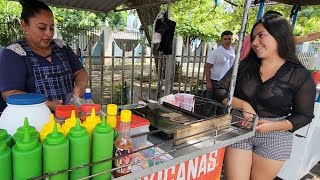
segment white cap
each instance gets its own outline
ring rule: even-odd
[[[91,93],[91,89],[90,88],[86,88],[85,91],[87,93]]]

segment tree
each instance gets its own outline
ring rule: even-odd
[[[211,0],[181,0],[172,5],[172,13],[171,18],[177,22],[176,33],[185,38],[189,37],[191,39],[198,37],[202,39],[213,39],[217,40],[220,39],[220,34],[225,30],[230,30],[237,34],[241,27],[244,8],[243,5],[244,0],[233,0],[231,4],[226,2],[226,1],[217,6],[216,5],[220,3],[215,3]],[[295,35],[307,34],[308,32],[319,31],[320,27],[319,23],[320,17],[320,6],[304,6],[299,13],[294,31]],[[288,20],[289,18],[292,6],[281,4],[276,5],[266,5],[265,11],[272,10],[278,11],[284,15]],[[247,34],[250,33],[252,27],[256,20],[256,15],[258,11],[258,5],[251,7],[246,32]]]
[[[0,35],[0,46],[4,46],[9,44],[20,38],[22,35],[22,31],[19,24],[20,18],[21,7],[19,3],[17,2],[10,2],[9,4],[7,0],[1,0],[0,3],[0,30],[1,28]]]
[[[104,24],[105,20],[107,20],[111,28],[119,29],[124,28],[125,24],[124,18],[126,17],[124,12],[114,13],[96,13],[85,11],[70,9],[57,8],[53,7],[53,11],[55,16],[57,30],[62,34],[63,39],[70,43],[76,40],[74,37],[79,34],[84,33],[91,29],[96,28],[101,28]]]
[[[110,27],[117,29],[123,29],[125,25],[126,12],[108,13],[95,13],[87,11],[83,11],[71,9],[67,9],[52,7],[51,8],[54,14],[56,27],[66,41],[70,43],[74,41],[76,35],[82,33],[87,30],[103,26],[106,19],[109,23]],[[17,2],[5,0],[0,0],[0,45],[7,45],[22,37],[22,31],[20,27],[20,16],[22,9],[21,5]]]

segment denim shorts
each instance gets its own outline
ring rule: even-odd
[[[258,155],[268,159],[279,160],[283,161],[289,159],[292,151],[293,136],[291,132],[287,131],[273,131],[265,133],[257,132],[256,131],[255,136],[254,136],[231,145],[229,147],[246,150],[250,150],[257,154]],[[260,118],[258,119],[263,119],[271,121],[279,121],[284,119],[286,117],[282,117],[278,118]]]

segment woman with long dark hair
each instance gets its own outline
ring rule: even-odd
[[[259,118],[255,136],[236,143],[226,148],[226,153],[224,166],[228,180],[270,180],[274,179],[285,161],[290,158],[293,138],[292,132],[310,123],[314,116],[313,112],[316,90],[314,82],[309,72],[299,61],[295,53],[295,45],[291,27],[286,19],[281,16],[273,14],[269,14],[260,19],[253,27],[251,33],[251,49],[249,55],[240,63],[234,95],[232,102],[232,106],[243,110],[245,117],[249,117],[250,113],[257,114]],[[216,95],[221,102],[227,103],[228,90],[231,79],[232,70],[231,69],[221,81],[221,87],[215,91]]]

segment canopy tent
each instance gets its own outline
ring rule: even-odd
[[[301,6],[316,5],[320,5],[320,0],[273,0],[271,1],[287,4],[292,5],[299,4]]]
[[[95,12],[103,12],[107,13],[108,12],[113,11],[122,4],[126,4],[131,9],[138,9],[141,7],[147,7],[170,3],[177,1],[175,0],[40,0],[51,6],[73,9],[84,10]]]

